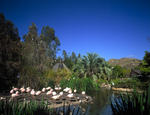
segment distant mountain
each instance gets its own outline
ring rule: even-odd
[[[110,59],[108,62],[109,64],[113,66],[118,65],[122,67],[129,68],[133,68],[139,65],[139,64],[143,61],[138,59],[132,58],[123,58],[119,59]]]

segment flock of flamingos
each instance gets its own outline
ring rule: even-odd
[[[76,89],[72,90],[72,89],[67,87],[64,89],[63,89],[59,86],[55,87],[54,89],[50,87],[44,88],[40,91],[41,90],[37,91],[34,91],[36,90],[29,88],[31,87],[23,88],[25,87],[18,88],[14,88],[14,87],[10,90],[11,98],[14,98],[19,96],[24,93],[28,93],[32,96],[37,96],[42,94],[40,93],[44,93],[48,96],[49,95],[51,95],[51,98],[55,100],[64,95],[64,93],[68,95],[65,95],[69,98],[75,97],[74,96],[77,91]],[[82,90],[81,95],[84,95],[85,96],[85,91],[83,91]],[[87,98],[89,97],[87,96],[85,97]]]

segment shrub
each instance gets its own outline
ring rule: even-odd
[[[60,69],[56,72],[52,70],[48,70],[50,71],[46,72],[46,79],[47,85],[50,85],[52,82],[52,86],[54,84],[58,85],[62,79],[69,79],[71,76],[71,72],[66,70],[67,69]]]
[[[115,78],[117,79],[112,79],[111,82],[112,82],[115,84],[114,87],[129,88],[142,88],[142,84],[141,84],[140,80],[139,80],[136,78]]]

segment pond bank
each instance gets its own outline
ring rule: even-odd
[[[132,93],[133,91],[134,93],[134,89],[126,88],[117,88],[113,87],[111,88],[114,92],[115,91],[128,92]],[[141,90],[136,90],[136,92],[140,93],[144,92]]]
[[[18,96],[14,98],[13,98],[9,95],[5,96],[7,95],[1,95],[2,98],[1,99],[12,101],[25,102],[37,101],[39,103],[43,101],[47,103],[50,108],[56,108],[63,107],[65,103],[65,106],[73,105],[77,105],[83,103],[88,103],[92,102],[92,97],[90,96],[80,94],[76,93],[75,93],[73,97],[69,98],[71,97],[67,97],[68,93],[65,93],[57,99],[52,99],[52,95],[46,95],[46,93],[41,93],[40,95],[36,96],[32,96],[28,93],[25,93],[21,94]]]

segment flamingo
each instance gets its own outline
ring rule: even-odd
[[[34,96],[35,94],[35,92],[33,88],[32,91],[29,93]]]
[[[28,93],[31,91],[30,87],[27,87],[26,90],[27,94]]]
[[[13,98],[16,97],[16,94],[12,93],[14,94],[11,94],[12,99]]]
[[[14,92],[13,88],[10,92],[11,94],[14,93]]]
[[[38,91],[34,94],[36,95],[40,95],[41,93],[41,91]]]
[[[19,91],[16,91],[16,94],[19,94]]]
[[[49,91],[45,94],[48,95],[52,94],[52,91]]]
[[[85,91],[82,91],[82,95],[85,95]]]
[[[17,92],[12,94],[11,95],[12,98],[19,96],[19,95]]]
[[[63,91],[68,92],[71,88],[66,87]]]
[[[17,91],[19,89],[17,88],[13,88],[14,91]]]
[[[50,90],[51,88],[52,87],[47,87],[46,90]]]
[[[23,88],[20,89],[23,94],[26,90]]]
[[[59,87],[58,86],[58,90],[61,90],[63,88]]]
[[[70,95],[72,92],[71,88],[68,92]]]
[[[53,90],[54,89],[49,90],[52,92]]]
[[[61,92],[58,94],[62,96],[63,94],[63,92]]]
[[[70,98],[73,97],[73,93],[69,94],[66,96]]]
[[[56,100],[57,99],[61,96],[59,95],[54,95],[56,96],[52,96],[51,98]]]
[[[45,92],[46,90],[46,88],[44,88],[43,87],[42,92]]]
[[[53,96],[57,94],[55,91],[53,92],[52,93]]]
[[[75,93],[78,91],[75,89],[74,92]]]
[[[59,88],[57,87],[55,87],[55,90],[59,90]]]

